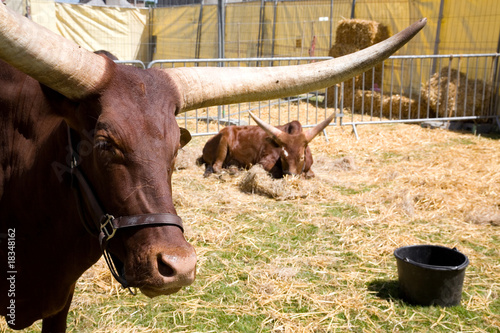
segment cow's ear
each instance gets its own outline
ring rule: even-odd
[[[180,127],[180,148],[184,147],[191,139],[192,138],[190,133],[187,129]]]
[[[279,143],[272,138],[270,137],[266,137],[266,139],[265,139],[267,143],[268,143],[273,147],[277,148],[281,147]]]

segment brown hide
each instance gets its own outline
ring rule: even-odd
[[[259,164],[275,178],[281,178],[287,174],[297,175],[301,174],[307,177],[315,176],[311,169],[313,162],[312,155],[303,132],[301,124],[297,120],[275,127],[286,134],[281,137],[279,143],[274,140],[259,126],[232,126],[224,128],[216,135],[208,140],[203,149],[203,154],[198,161],[206,165],[205,177],[213,172],[218,173],[224,168],[235,166],[246,169],[255,164]]]
[[[0,284],[0,312],[12,328],[21,329],[43,317],[43,331],[65,331],[66,317],[75,283],[82,273],[98,260],[101,254],[97,238],[87,233],[80,220],[68,176],[68,140],[66,122],[81,136],[80,154],[83,158],[82,167],[107,213],[117,216],[154,213],[176,213],[172,200],[171,178],[175,156],[179,147],[180,133],[175,118],[178,95],[168,77],[163,72],[154,70],[140,70],[129,66],[117,65],[109,60],[108,78],[109,84],[99,93],[77,103],[71,101],[1,61],[0,66],[0,118],[2,130],[0,134],[0,232],[0,259],[7,264],[7,233],[13,230],[15,234],[15,297],[5,297],[12,289],[4,268]],[[149,297],[173,293],[194,280],[196,257],[193,247],[187,243],[180,229],[175,226],[146,226],[119,230],[109,244],[110,250],[124,262],[126,277],[130,285],[138,287]],[[10,320],[8,306],[11,299],[15,300],[15,320]]]

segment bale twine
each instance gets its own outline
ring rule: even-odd
[[[353,53],[382,41],[390,37],[389,28],[385,25],[381,23],[373,21],[357,19],[345,19],[340,21],[337,27],[335,43],[329,51],[329,56],[338,57]],[[378,64],[375,68],[364,73],[364,82],[362,73],[354,78],[354,83],[355,89],[366,89],[370,90],[373,86],[381,86],[382,74],[382,64]],[[331,86],[328,90],[328,94],[327,103],[329,107],[334,106],[334,91]],[[344,91],[352,90],[352,80],[349,80],[344,83]]]
[[[428,82],[424,83],[421,89],[422,99],[426,102],[438,117],[465,116],[475,116],[488,115],[490,111],[490,104],[492,96],[492,88],[490,84],[486,84],[481,80],[468,79],[465,74],[454,69],[449,69],[449,67],[444,67],[440,72],[433,75]]]

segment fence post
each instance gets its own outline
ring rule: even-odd
[[[329,43],[329,48],[331,48],[333,44],[333,39],[332,41],[333,35],[333,6],[334,0],[331,0],[330,5],[330,26]]]
[[[274,3],[273,23],[272,40],[272,46],[271,53],[271,57],[274,57],[275,55],[275,43],[276,29],[277,11],[277,6],[278,0],[275,0]],[[271,62],[271,66],[274,66],[274,62],[275,61]]]
[[[259,21],[259,27],[257,51],[257,57],[262,57],[263,47],[264,28],[263,26],[264,22],[265,8],[265,0],[261,0],[260,14]]]
[[[198,22],[196,39],[195,56],[196,60],[200,58],[201,42],[202,27],[203,13],[203,2],[201,2],[200,5],[199,17]]]
[[[499,98],[500,75],[499,70],[499,58],[498,54],[500,53],[500,31],[499,34],[496,53],[497,53],[497,55],[494,60],[493,73],[494,91],[495,99],[494,97],[493,110],[491,111],[495,112],[497,124],[499,129],[500,129],[500,123],[499,118],[500,114],[499,105],[500,105]]]
[[[219,25],[218,34],[218,58],[220,59],[225,58],[224,52],[225,48],[225,0],[218,0],[218,21]],[[225,114],[225,110],[224,106],[218,105],[218,119],[224,118]],[[218,64],[218,67],[223,67],[225,62],[220,61]]]
[[[438,19],[436,33],[434,51],[434,55],[438,55],[439,53],[440,33],[442,20],[443,18],[444,4],[444,0],[440,0],[440,6]],[[437,58],[435,58],[433,62],[432,68],[432,72],[435,73],[436,71]]]
[[[149,63],[150,62],[154,60],[154,56],[156,52],[157,42],[157,36],[153,35],[154,15],[155,9],[154,9],[150,7],[148,9],[148,31],[149,41],[148,49],[145,61]]]
[[[218,54],[218,58],[223,58],[225,57],[224,53],[225,45],[224,47],[225,41],[225,0],[218,0]],[[219,63],[219,67],[223,67],[223,63]]]

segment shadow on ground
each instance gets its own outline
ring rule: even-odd
[[[398,280],[380,279],[370,281],[367,285],[368,290],[375,293],[376,296],[382,299],[389,300],[402,300],[400,296],[399,289],[399,284]]]

